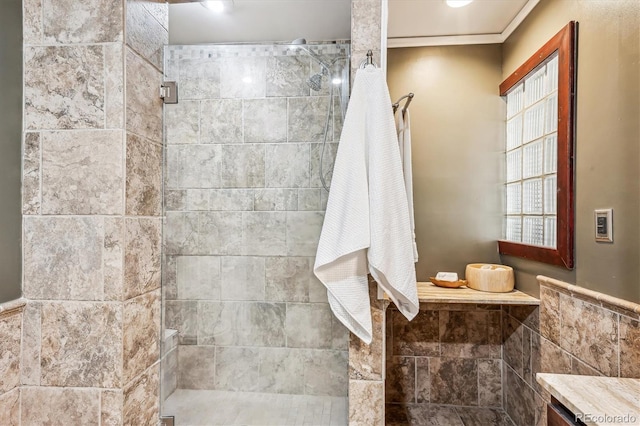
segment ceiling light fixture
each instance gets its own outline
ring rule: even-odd
[[[201,3],[202,6],[216,13],[221,13],[225,10],[225,6],[223,1],[219,0],[209,0]]]
[[[450,7],[454,8],[458,8],[466,6],[472,2],[474,0],[446,0],[446,4]]]

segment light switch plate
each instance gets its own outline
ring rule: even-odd
[[[598,242],[606,242],[613,243],[613,213],[612,209],[597,209],[594,211],[595,225],[595,240]]]

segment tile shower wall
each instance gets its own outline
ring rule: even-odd
[[[23,318],[23,306],[15,306],[5,311],[0,310],[0,356],[0,399],[0,425],[18,425],[20,413],[20,369],[22,324]]]
[[[277,45],[242,45],[234,46],[168,46],[166,53],[165,79],[178,81],[180,103],[164,107],[167,149],[165,193],[165,327],[179,331],[177,388],[189,389],[215,389],[296,394],[345,396],[347,392],[347,333],[330,312],[325,289],[312,272],[327,196],[319,180],[319,167],[329,96],[326,77],[321,92],[311,91],[306,81],[321,68],[304,52]],[[331,116],[324,170],[332,164],[341,127],[341,116]],[[328,61],[348,54],[348,45],[323,44],[311,48]]]
[[[158,371],[160,315],[162,109],[157,93],[162,77],[159,53],[167,40],[167,6],[163,3],[150,1],[70,0],[25,0],[24,5],[24,99],[24,268],[23,293],[29,301],[24,311],[21,377],[21,423],[26,424],[155,424],[158,414]]]
[[[476,305],[430,304],[423,303],[416,318],[410,322],[394,307],[387,308],[386,389],[386,403],[391,404],[433,404],[464,407],[502,408],[502,358],[501,309],[499,305]]]
[[[541,307],[511,307],[503,311],[505,402],[504,407],[517,426],[546,425],[546,405],[551,396],[536,382],[535,375],[540,372],[551,373],[640,378],[640,305],[620,300],[592,291],[577,288],[568,284],[544,278],[539,280]]]

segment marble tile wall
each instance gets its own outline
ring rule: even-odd
[[[21,386],[21,354],[22,334],[23,312],[23,302],[18,305],[12,302],[0,307],[0,355],[0,399],[0,424],[10,426],[19,426],[20,416]],[[9,309],[3,310],[6,305]]]
[[[365,344],[352,333],[349,337],[349,424],[353,426],[381,426],[385,424],[384,383],[385,367],[385,345],[386,317],[385,313],[388,303],[377,299],[377,285],[370,278],[370,297],[373,331],[373,339],[370,345]],[[352,51],[350,73],[352,82],[358,68],[365,58],[368,50],[372,50],[375,63],[381,64],[381,52],[387,47],[382,45],[383,8],[387,7],[387,0],[351,0],[351,45]]]
[[[167,8],[161,1],[51,0],[28,0],[24,2],[24,93],[25,139],[23,192],[24,236],[24,296],[30,300],[24,312],[21,382],[23,424],[152,424],[157,417],[160,310],[162,127],[162,106],[156,94],[163,75],[159,55],[168,39]]]
[[[385,386],[386,402],[405,405],[412,404],[433,404],[464,407],[502,408],[502,358],[501,311],[499,305],[476,305],[430,304],[422,303],[417,317],[411,323],[393,306],[386,311],[387,320],[386,381]]]
[[[505,380],[504,407],[517,426],[546,425],[546,404],[551,396],[535,381],[536,372],[640,378],[640,306],[564,283],[540,277],[540,308],[511,307],[503,311],[504,360],[503,365]]]
[[[314,258],[322,224],[326,195],[319,178],[319,161],[329,98],[326,78],[321,92],[312,91],[306,81],[317,72],[317,64],[304,52],[277,45],[242,45],[234,46],[169,46],[164,78],[178,81],[181,102],[164,107],[167,148],[165,192],[165,326],[179,332],[177,388],[186,389],[213,389],[315,395],[343,396],[347,395],[347,332],[332,316],[324,287],[313,275]],[[342,120],[332,115],[330,119],[324,171],[330,166]],[[348,45],[324,45],[310,47],[329,60],[348,55]]]

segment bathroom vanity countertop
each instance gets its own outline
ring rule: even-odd
[[[417,282],[419,302],[436,303],[451,303],[462,304],[466,303],[473,304],[498,304],[521,305],[540,305],[540,300],[517,290],[506,293],[496,293],[480,291],[468,288],[464,286],[459,288],[445,288],[436,286],[429,282]]]
[[[582,416],[582,421],[588,425],[603,425],[640,424],[640,379],[559,374],[543,373],[537,373],[536,378],[537,382],[557,400],[577,416]],[[621,416],[616,423],[615,416]],[[592,415],[587,418],[586,414]]]

